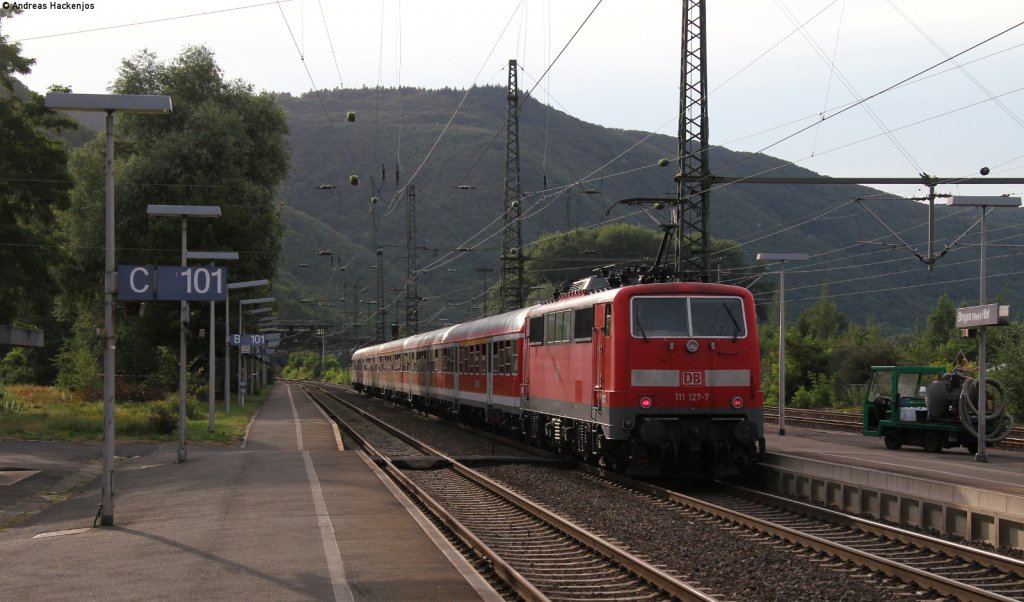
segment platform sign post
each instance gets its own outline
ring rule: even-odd
[[[981,212],[980,249],[979,302],[983,308],[987,298],[986,289],[986,216],[988,211],[995,207],[1021,207],[1021,197],[999,196],[954,196],[947,199],[947,204],[951,206],[964,206],[979,207]],[[978,326],[979,340],[979,388],[978,411],[978,450],[975,457],[976,462],[987,462],[986,439],[987,378],[986,371],[986,326]]]
[[[230,349],[232,345],[229,338],[230,330],[230,303],[226,296],[225,301],[225,363],[224,378],[225,400],[225,409],[226,413],[230,413],[230,392],[231,388],[230,381]],[[270,284],[270,280],[265,279],[249,281],[229,283],[227,286],[228,292],[235,290],[246,288],[262,287]],[[239,359],[239,369],[241,369],[241,356]]]
[[[271,303],[275,301],[275,297],[262,297],[264,298],[243,299],[239,301],[239,315],[238,334],[244,334],[243,311],[243,306],[255,305]],[[246,364],[246,360],[243,354],[249,352],[240,352],[240,367],[238,375],[239,395],[240,404],[244,407],[244,403],[246,388],[242,386],[248,382],[248,375],[243,373],[250,369]]]
[[[175,299],[170,294],[170,289],[175,291],[182,276],[188,280],[184,284],[185,294],[191,294],[193,289],[209,289],[210,281],[192,280],[192,272],[187,266],[187,230],[188,218],[214,218],[222,216],[220,206],[210,205],[163,205],[149,204],[147,208],[147,214],[156,217],[177,217],[181,219],[181,254],[180,271],[176,274],[159,266],[157,271],[158,287],[157,299]],[[186,372],[187,356],[186,333],[189,316],[188,301],[193,298],[185,295],[176,297],[180,300],[179,331],[179,441],[176,460],[180,463],[187,461],[186,434],[186,403],[187,385]],[[161,297],[160,282],[162,275],[170,275],[167,295]],[[226,273],[223,273],[221,282],[224,289],[221,299],[226,295]],[[193,300],[215,300],[216,297],[204,298],[200,297]],[[207,270],[207,268],[192,268],[198,270]],[[209,272],[204,272],[207,277]]]

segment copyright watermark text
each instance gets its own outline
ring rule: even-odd
[[[11,2],[6,1],[2,2],[2,9],[18,9],[28,11],[63,10],[74,10],[83,11],[95,9],[95,4],[90,2],[83,3],[79,2],[62,2],[58,1],[44,2]]]

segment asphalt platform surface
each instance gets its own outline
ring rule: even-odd
[[[114,484],[114,526],[95,527],[100,498],[101,445],[0,440],[0,582],[1,600],[501,600],[411,504],[400,500],[394,487],[361,451],[343,450],[335,428],[295,384],[278,383],[254,419],[244,447],[188,445],[187,462],[176,462],[177,443],[117,445]]]

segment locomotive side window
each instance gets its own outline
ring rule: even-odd
[[[530,319],[529,324],[529,345],[542,345],[544,341],[544,316],[538,316]]]
[[[592,340],[595,314],[594,306],[578,309],[574,311],[573,322],[573,340],[579,342]]]
[[[545,334],[544,343],[564,343],[572,340],[572,312],[570,309],[546,314]]]

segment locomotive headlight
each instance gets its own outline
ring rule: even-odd
[[[698,351],[699,347],[699,341],[690,339],[692,340],[687,341],[686,348],[690,353],[694,353]]]
[[[738,396],[734,396],[731,401],[731,406],[735,409],[739,409],[743,407],[744,403],[743,397]]]
[[[640,399],[640,407],[643,409],[650,409],[653,405],[653,397],[645,396]]]

